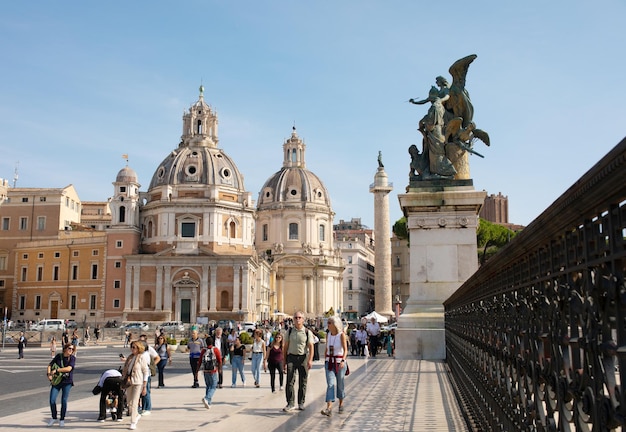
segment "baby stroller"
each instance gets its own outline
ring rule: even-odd
[[[122,421],[124,410],[128,412],[126,402],[125,391],[121,374],[119,370],[107,370],[101,375],[99,383],[94,390],[94,394],[97,394],[96,389],[100,388],[100,395],[99,414],[98,421],[102,422],[106,420],[108,414],[111,414],[112,421]]]

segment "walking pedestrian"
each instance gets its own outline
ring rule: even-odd
[[[294,400],[295,396],[294,390],[295,384],[295,374],[298,373],[299,381],[298,393],[297,398],[299,411],[304,409],[308,371],[312,368],[313,350],[313,336],[310,331],[304,325],[304,315],[302,311],[298,311],[294,316],[294,326],[288,330],[283,350],[284,358],[284,370],[287,374],[287,381],[286,398],[287,404],[283,411],[288,412],[295,410]]]
[[[280,390],[283,391],[283,361],[284,357],[283,352],[283,337],[281,333],[277,333],[267,352],[267,365],[269,370],[271,387],[272,393],[276,393],[275,382],[275,377],[277,371],[279,375],[279,380]]]
[[[221,357],[221,361],[218,370],[218,388],[222,389],[223,385],[223,366],[229,353],[229,350],[227,336],[223,333],[223,329],[220,327],[215,328],[214,347],[220,350]]]
[[[99,325],[97,325],[94,331],[95,341],[95,345],[98,345],[100,334],[100,330],[101,332]]]
[[[361,325],[359,329],[356,332],[356,340],[357,340],[359,356],[363,357],[364,355],[365,357],[365,348],[367,345],[367,333],[365,330],[365,326]]]
[[[169,346],[166,341],[165,336],[161,335],[157,338],[157,342],[155,346],[155,350],[158,354],[161,360],[157,363],[158,373],[158,388],[164,387],[164,370],[167,364],[171,364],[171,352]]]
[[[53,426],[58,420],[61,427],[65,426],[65,418],[67,411],[68,402],[70,391],[73,385],[73,373],[76,359],[73,353],[74,348],[70,343],[63,347],[63,352],[55,356],[48,365],[47,370],[47,377],[51,384],[49,397],[49,401],[51,412],[51,418],[48,423],[48,426]],[[60,392],[61,394],[61,406],[60,419],[57,420],[57,407],[56,400]],[[60,382],[52,385],[53,379],[58,374],[63,374]]]
[[[346,360],[348,352],[347,347],[347,338],[343,330],[343,323],[338,317],[330,317],[328,320],[329,333],[326,340],[325,361],[325,372],[327,385],[326,398],[326,408],[321,411],[322,414],[330,417],[332,414],[332,405],[337,397],[339,403],[338,412],[343,413],[344,409],[343,404],[345,397],[345,390],[344,381],[347,365]]]
[[[264,370],[267,371],[266,345],[263,339],[263,331],[260,329],[256,329],[254,332],[254,337],[252,347],[252,359],[251,364],[252,374],[254,379],[254,383],[255,387],[260,388],[260,374],[261,364],[263,364]]]
[[[122,374],[124,383],[129,383],[126,389],[127,395],[128,405],[130,413],[131,421],[129,429],[134,430],[140,417],[138,411],[139,397],[145,395],[147,390],[147,384],[150,373],[148,364],[143,356],[144,346],[141,341],[133,341],[130,345],[132,354],[126,359]]]
[[[235,340],[234,345],[230,349],[230,354],[232,365],[232,388],[236,387],[237,372],[239,373],[242,383],[244,387],[246,382],[244,372],[244,367],[246,352],[246,348],[241,342],[240,338],[238,336]]]
[[[51,358],[54,358],[56,354],[57,344],[56,337],[54,336],[52,336],[50,342],[50,348]]]
[[[189,353],[189,359],[193,377],[193,383],[192,388],[199,388],[198,375],[198,359],[200,358],[200,354],[202,350],[205,346],[204,340],[198,337],[198,331],[195,325],[192,329],[192,333],[191,337],[188,342],[187,346]]]
[[[144,348],[144,351],[142,355],[149,366],[150,372],[146,385],[146,390],[145,394],[142,394],[141,401],[141,405],[142,409],[140,413],[143,416],[150,415],[152,410],[151,395],[151,378],[153,374],[156,375],[156,370],[161,360],[160,356],[153,347],[148,345],[147,340],[147,335],[143,333],[140,337],[139,342],[143,344]]]
[[[202,401],[206,409],[210,409],[212,401],[212,398],[216,390],[218,382],[218,371],[222,362],[220,350],[212,345],[214,344],[213,337],[207,336],[206,341],[206,347],[202,350],[198,365],[203,374],[206,387],[206,391]]]
[[[125,339],[124,348],[126,348],[130,345],[131,341],[131,333],[129,329],[125,330]]]
[[[26,338],[23,331],[20,331],[20,333],[18,341],[18,359],[23,359],[24,357],[24,349],[27,344]]]
[[[371,322],[367,324],[367,328],[366,329],[369,336],[370,345],[369,349],[371,358],[375,358],[379,347],[379,336],[381,331],[380,324],[377,322],[375,317],[371,317]]]

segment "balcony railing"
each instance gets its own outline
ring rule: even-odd
[[[581,178],[510,243],[484,265],[456,292],[445,302],[447,360],[469,424],[477,431],[594,431],[617,430],[625,425],[626,405],[620,371],[626,371],[626,286],[624,277],[626,263],[626,138]]]

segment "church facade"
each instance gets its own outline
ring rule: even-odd
[[[136,172],[129,165],[119,171],[113,183],[113,196],[105,203],[82,203],[75,197],[82,219],[68,221],[68,229],[60,229],[42,239],[28,237],[0,247],[0,255],[19,257],[28,249],[34,250],[45,240],[52,256],[59,257],[57,275],[59,287],[52,292],[47,262],[19,264],[19,276],[8,270],[2,294],[14,320],[35,320],[54,315],[59,318],[158,322],[176,320],[191,323],[224,319],[255,321],[281,317],[302,309],[310,318],[320,316],[329,309],[342,307],[342,260],[332,241],[333,213],[328,192],[319,178],[305,168],[305,144],[294,131],[283,147],[283,167],[268,179],[260,192],[256,208],[251,192],[245,189],[243,177],[234,161],[219,145],[217,113],[205,102],[202,86],[199,98],[184,114],[182,135],[179,143],[156,168],[147,188],[143,192]],[[82,255],[72,256],[70,244],[83,245]],[[98,258],[89,255],[97,243]],[[96,273],[86,271],[97,260]],[[68,254],[66,264],[56,250]],[[0,218],[8,207],[0,203]],[[94,247],[89,246],[90,236],[94,238]],[[89,292],[84,292],[83,285],[89,285]],[[50,311],[53,299],[56,311]]]

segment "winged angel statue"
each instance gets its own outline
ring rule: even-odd
[[[449,69],[453,79],[451,87],[445,77],[439,76],[435,79],[438,87],[432,86],[426,99],[420,100],[409,99],[409,102],[419,105],[430,102],[431,104],[427,114],[420,120],[418,129],[423,135],[422,153],[414,144],[409,149],[411,160],[410,178],[419,175],[418,180],[443,179],[470,179],[468,153],[484,157],[473,149],[474,140],[478,139],[490,146],[489,135],[485,132],[477,128],[473,121],[473,106],[465,86],[468,68],[477,56],[471,55],[456,61]]]

